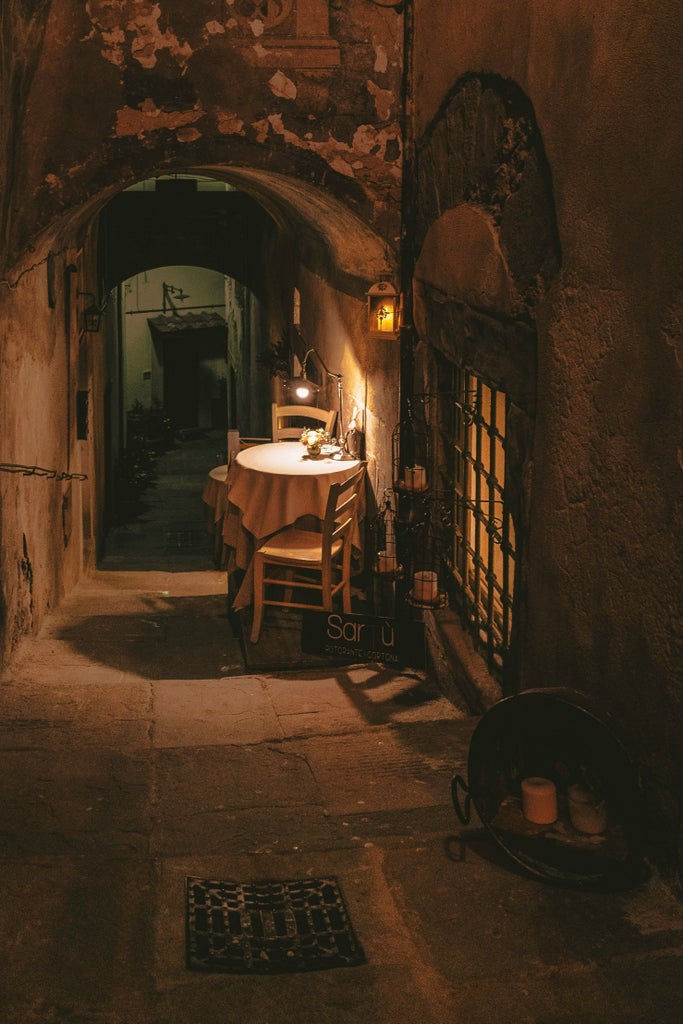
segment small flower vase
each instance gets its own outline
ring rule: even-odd
[[[315,443],[307,445],[307,453],[309,457],[317,457],[321,454],[322,448],[322,441],[320,441]]]

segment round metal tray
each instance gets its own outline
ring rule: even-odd
[[[469,824],[473,804],[481,821],[498,845],[518,864],[533,875],[569,885],[621,888],[637,884],[644,876],[642,841],[643,803],[638,774],[608,717],[586,694],[563,688],[528,690],[500,701],[481,718],[469,745],[467,782],[458,774],[452,781],[453,805],[462,824]],[[585,836],[574,829],[568,815],[567,790],[571,784],[589,779],[607,805],[608,823],[603,835]],[[537,826],[525,820],[521,807],[521,780],[530,776],[541,776],[555,782],[558,798],[558,821],[551,825]]]

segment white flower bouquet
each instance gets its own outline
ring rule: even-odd
[[[330,439],[328,432],[322,428],[313,429],[307,428],[303,430],[300,439],[301,443],[305,445],[309,454],[313,455],[320,454],[323,444],[328,443]]]

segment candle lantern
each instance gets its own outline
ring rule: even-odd
[[[447,595],[445,591],[445,568],[443,556],[443,544],[444,526],[449,515],[447,505],[436,499],[425,500],[423,515],[416,522],[409,524],[406,533],[406,547],[410,547],[409,569],[406,567],[407,602],[412,605],[423,608],[443,607],[447,602]]]
[[[392,502],[392,493],[390,489],[386,489],[384,493],[384,504],[372,525],[372,532],[374,547],[374,569],[379,575],[395,574],[400,571],[397,546],[397,517]]]
[[[393,491],[385,488],[383,505],[371,525],[371,533],[373,548],[373,606],[376,614],[394,617],[396,613],[396,582],[402,575],[402,566],[399,559],[398,548],[398,534],[400,529],[393,503]]]
[[[408,401],[408,416],[396,426],[392,433],[392,467],[394,488],[398,491],[413,494],[421,494],[430,489],[430,435],[424,422],[415,418],[413,412],[412,403]]]
[[[370,337],[375,339],[394,338],[398,336],[400,323],[399,296],[389,279],[385,276],[371,287],[367,293],[368,309],[368,326]]]

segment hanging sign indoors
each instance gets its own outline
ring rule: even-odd
[[[393,618],[313,610],[303,612],[301,644],[302,652],[357,661],[379,662],[397,666],[424,667],[424,624],[419,621],[398,621]]]

